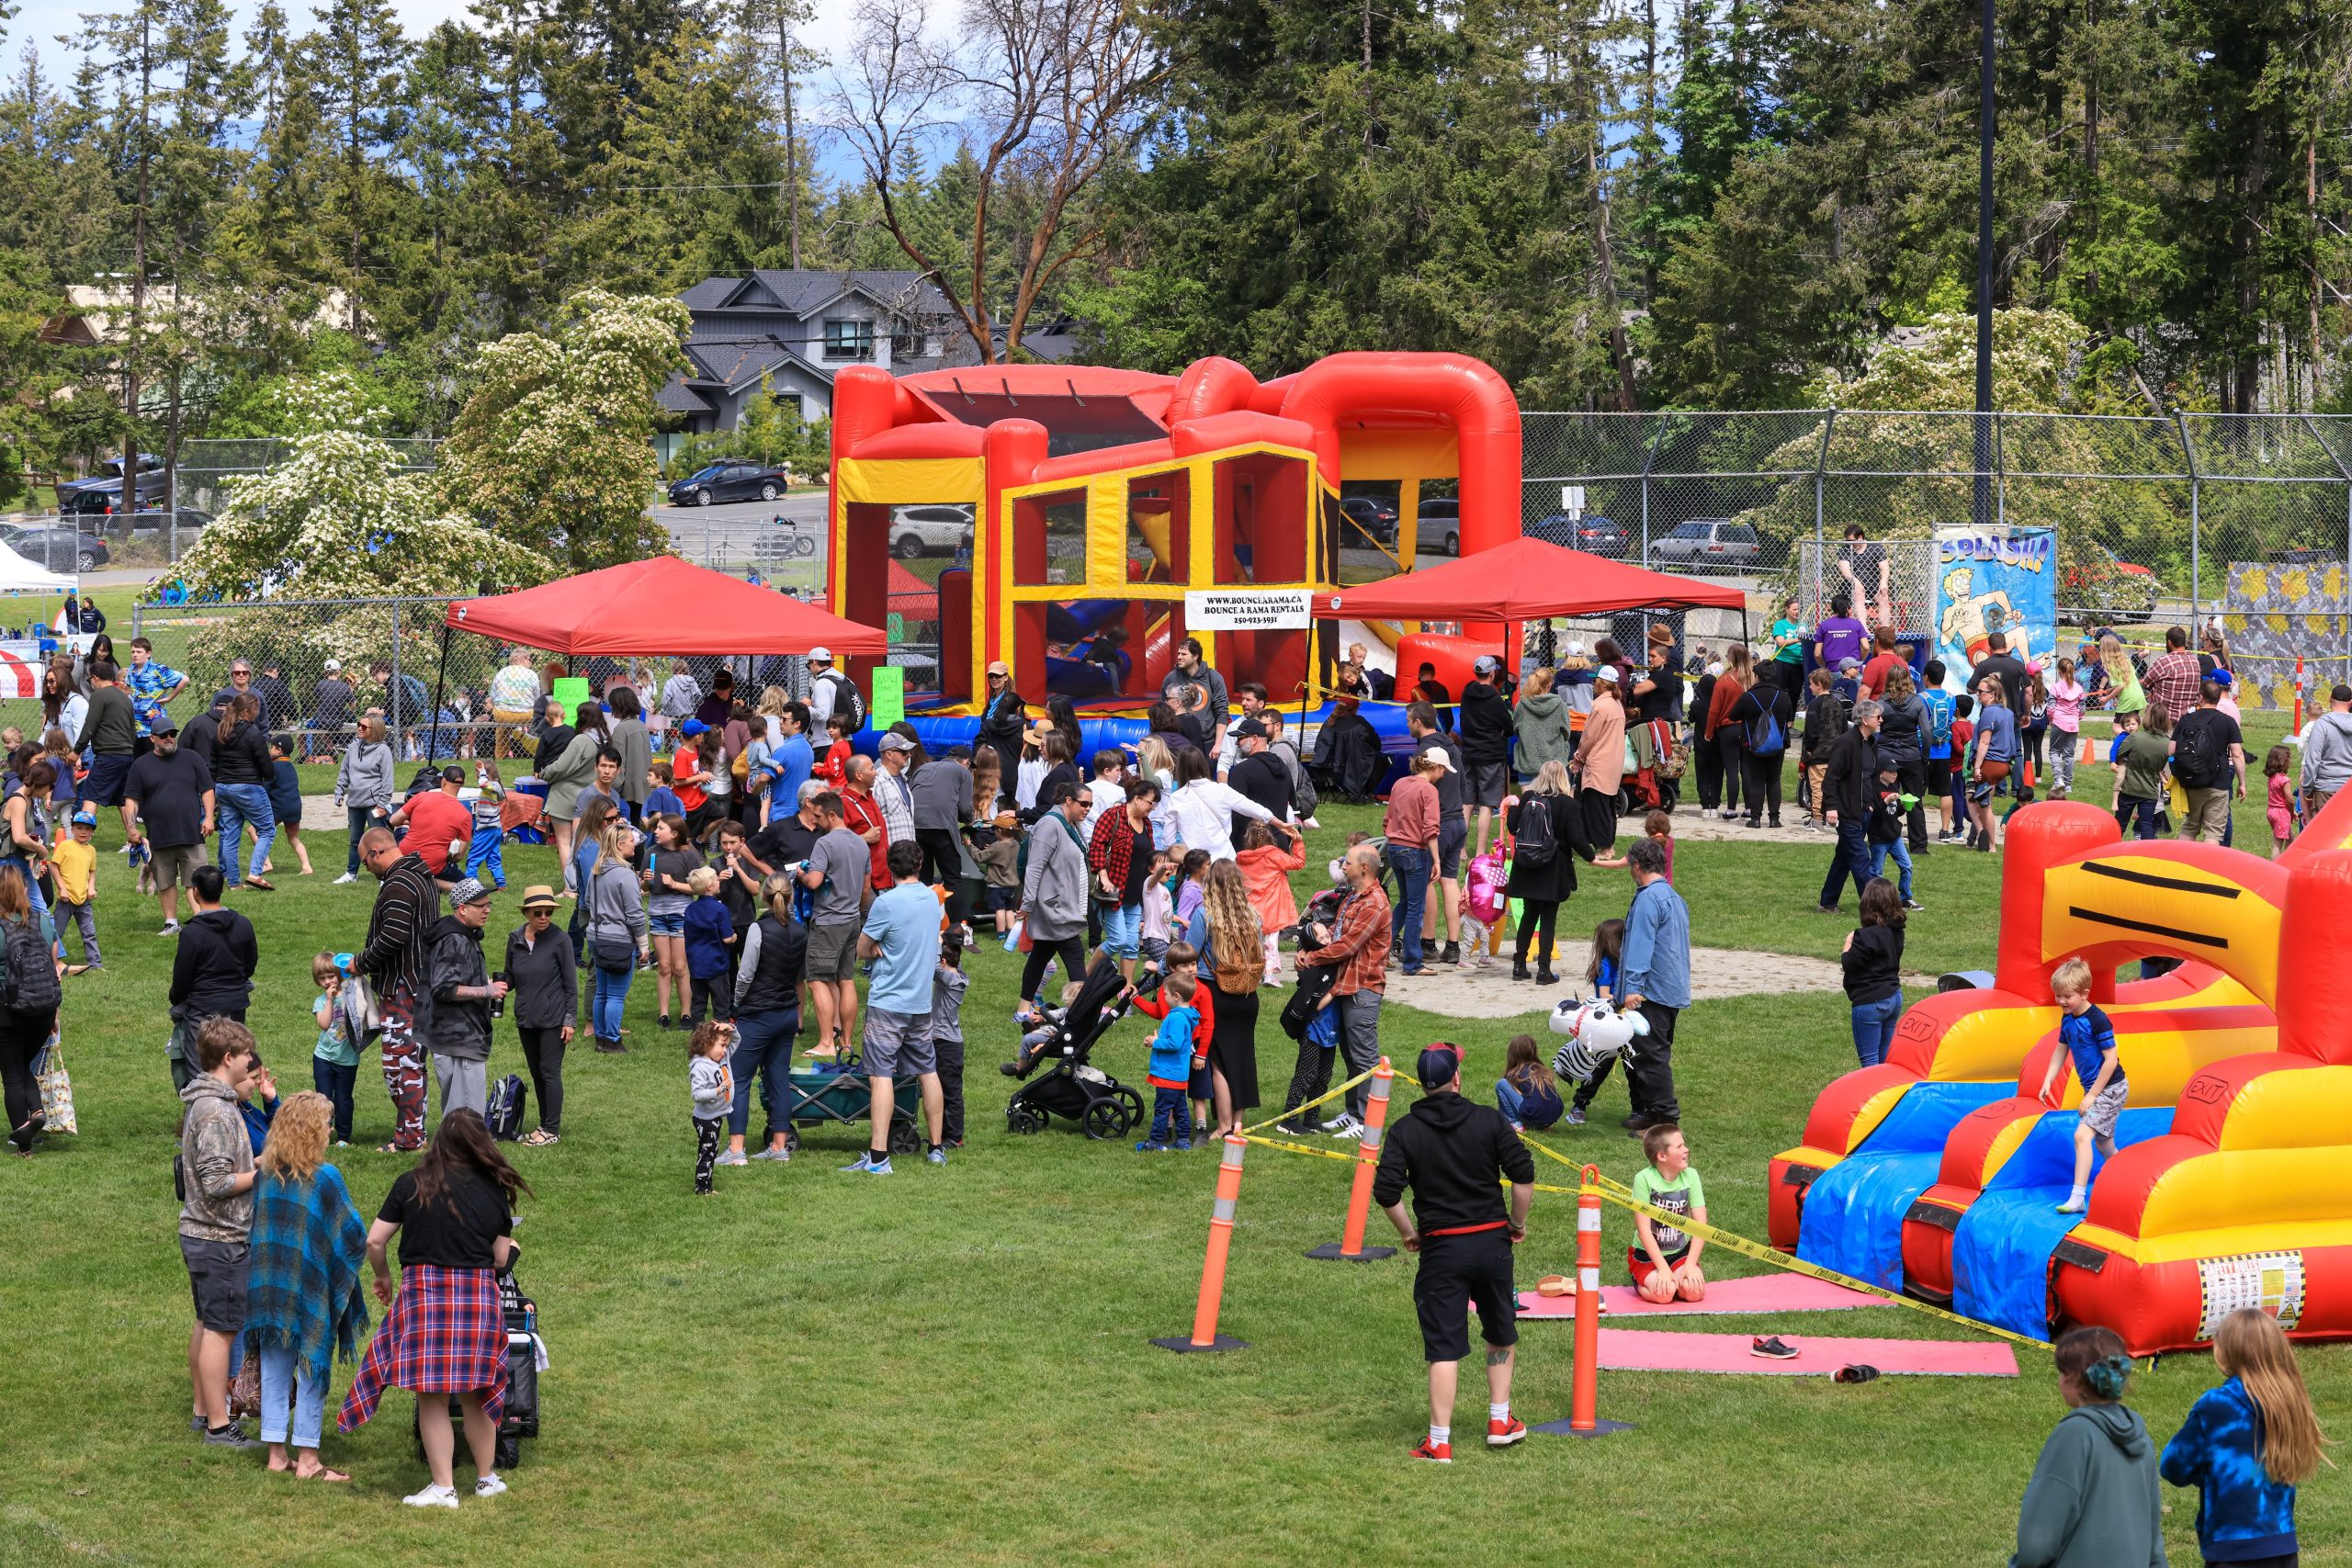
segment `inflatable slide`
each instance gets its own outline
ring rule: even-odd
[[[2138,1355],[2202,1344],[2227,1311],[2258,1305],[2300,1338],[2352,1337],[2352,1003],[2334,996],[2352,939],[2352,794],[2334,801],[2277,863],[2214,845],[2123,840],[2111,816],[2082,803],[2038,804],[2012,819],[2004,868],[1998,959],[1992,987],[1930,996],[1905,1011],[1887,1063],[1845,1074],[1816,1100],[1800,1145],[1770,1161],[1770,1226],[1774,1243],[1826,1266],[2037,1337],[2073,1322],[2107,1325]],[[2110,1013],[2130,1094],[2113,1155],[2096,1165],[2087,1214],[2057,1214],[2071,1179],[2079,1081],[2066,1070],[2054,1105],[2034,1099],[2058,1040],[2050,972],[2077,954],[2094,967],[2094,998]],[[2115,968],[2145,957],[2179,957],[2183,966],[2157,979],[2117,985]]]

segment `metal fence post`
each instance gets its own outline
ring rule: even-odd
[[[1823,591],[1822,565],[1826,544],[1824,491],[1825,488],[1826,453],[1838,412],[1829,410],[1823,423],[1821,438],[1817,447],[1815,473],[1815,549],[1813,553],[1813,581],[1810,605],[1817,619]]]
[[[2181,411],[2176,410],[2174,417],[2188,475],[2190,487],[2191,623],[2197,623],[2201,616],[2201,488],[2195,454]]]
[[[387,696],[393,721],[392,744],[396,760],[404,757],[406,752],[407,705],[403,699],[401,676],[402,603],[395,599],[391,608],[390,687]]]

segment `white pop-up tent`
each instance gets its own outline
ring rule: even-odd
[[[75,592],[78,587],[78,579],[71,574],[55,572],[35,563],[5,544],[0,544],[0,593],[43,593],[61,594]]]

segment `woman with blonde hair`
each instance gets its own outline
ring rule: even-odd
[[[1572,817],[1578,809],[1566,763],[1554,758],[1544,762],[1532,783],[1507,812],[1507,829],[1515,840],[1522,840],[1521,852],[1514,855],[1507,888],[1508,897],[1522,901],[1512,977],[1518,982],[1530,979],[1530,953],[1534,956],[1534,978],[1543,985],[1556,984],[1552,969],[1555,926],[1559,907],[1576,889],[1575,856],[1580,852],[1581,832]],[[1549,844],[1549,853],[1533,852],[1536,844]]]
[[[354,1359],[369,1321],[361,1283],[367,1229],[337,1168],[325,1162],[334,1115],[331,1100],[317,1092],[292,1094],[279,1106],[256,1164],[244,1334],[247,1354],[258,1358],[261,1389],[260,1438],[269,1448],[268,1469],[307,1480],[347,1482],[349,1475],[325,1467],[319,1455],[326,1393],[334,1359]]]
[[[1196,951],[1201,998],[1211,1013],[1212,1034],[1205,1075],[1195,1074],[1191,1090],[1196,1124],[1208,1121],[1207,1109],[1213,1102],[1215,1137],[1239,1130],[1241,1112],[1260,1105],[1254,1037],[1260,1012],[1258,991],[1263,978],[1263,929],[1250,898],[1246,877],[1234,860],[1212,860],[1204,873],[1202,903],[1188,925],[1185,939]]]
[[[1548,761],[1566,761],[1574,755],[1575,735],[1568,704],[1555,689],[1555,678],[1552,669],[1538,667],[1521,683],[1514,711],[1513,723],[1517,742],[1513,757],[1514,767],[1522,782],[1535,777]]]
[[[2226,1381],[2199,1397],[2163,1452],[2160,1468],[2163,1479],[2175,1486],[2198,1486],[2200,1496],[2197,1525],[2200,1551],[2208,1562],[2293,1562],[2299,1551],[2295,1522],[2296,1487],[2330,1461],[2324,1450],[2327,1443],[2286,1335],[2273,1316],[2247,1307],[2225,1315],[2213,1333],[2214,1360]]]

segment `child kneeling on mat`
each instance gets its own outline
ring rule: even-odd
[[[1702,1301],[1706,1283],[1699,1264],[1704,1243],[1700,1238],[1637,1212],[1634,1217],[1637,1243],[1627,1254],[1633,1285],[1644,1300],[1657,1304]],[[1690,1165],[1690,1151],[1678,1123],[1658,1123],[1645,1130],[1642,1148],[1650,1164],[1635,1175],[1632,1190],[1636,1200],[1658,1209],[1704,1224],[1708,1215],[1701,1177]]]
[[[2077,956],[2063,962],[2052,975],[2051,987],[2063,1013],[2059,1030],[2061,1050],[2052,1054],[2037,1098],[2045,1101],[2070,1055],[2084,1089],[2075,1134],[2076,1147],[2073,1183],[2069,1198],[2057,1207],[2060,1213],[2085,1213],[2094,1149],[2111,1156],[2116,1151],[2114,1133],[2130,1089],[2120,1066],[2116,1040],[2108,1014],[2090,1001],[2091,970],[2086,962]]]

